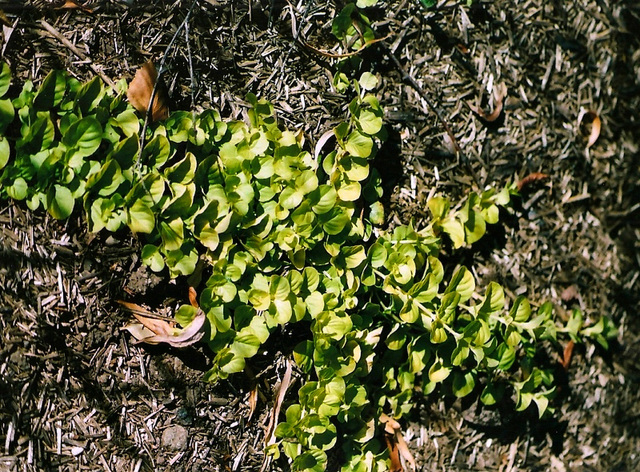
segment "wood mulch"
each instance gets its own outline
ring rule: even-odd
[[[390,37],[362,52],[361,63],[381,80],[377,93],[386,110],[389,139],[375,164],[383,170],[390,223],[427,224],[426,199],[435,191],[457,198],[472,190],[524,179],[521,200],[477,249],[450,256],[452,263],[472,264],[481,284],[497,280],[511,297],[525,293],[535,305],[550,299],[562,319],[577,305],[590,323],[607,314],[619,327],[619,337],[608,352],[589,344],[576,346],[551,419],[543,421],[505,409],[478,408],[476,404],[427,399],[405,429],[405,437],[421,470],[589,470],[640,471],[640,313],[640,191],[640,122],[640,8],[635,1],[587,0],[556,2],[502,0],[471,3],[444,0],[427,12],[418,1],[388,0],[369,11],[377,35]],[[258,409],[251,416],[249,380],[240,375],[217,387],[199,381],[210,360],[203,349],[178,350],[133,345],[123,327],[129,319],[114,302],[123,298],[166,311],[187,300],[186,284],[149,274],[139,262],[140,241],[128,234],[87,234],[81,215],[61,223],[19,204],[0,201],[0,471],[74,470],[140,471],[149,470],[258,471],[275,387],[282,373],[283,338],[253,364],[259,387]],[[242,117],[248,91],[273,101],[282,124],[303,131],[310,147],[345,116],[348,98],[331,89],[338,46],[329,27],[340,2],[200,0],[167,55],[165,77],[176,109],[217,107],[225,117]],[[2,54],[18,85],[30,78],[38,84],[51,68],[63,69],[82,80],[98,75],[112,82],[132,77],[138,65],[152,58],[160,60],[193,2],[97,0],[83,3],[87,9],[59,9],[60,1],[0,2],[10,23],[3,26]],[[599,139],[588,148],[580,117],[593,110],[603,122]],[[499,91],[506,90],[501,111],[493,122],[483,118],[500,106]],[[451,141],[433,106],[452,129],[456,143]],[[391,52],[413,82],[405,79]],[[273,465],[273,470],[286,470],[286,462]]]

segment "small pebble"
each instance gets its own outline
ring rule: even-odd
[[[163,447],[178,451],[186,449],[188,440],[188,434],[187,430],[183,427],[178,425],[173,425],[164,430],[162,436],[161,442]]]

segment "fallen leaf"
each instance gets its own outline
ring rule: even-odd
[[[129,331],[136,339],[136,343],[156,344],[167,343],[174,347],[178,348],[187,347],[196,343],[204,336],[204,324],[206,319],[206,315],[202,310],[198,309],[194,318],[186,327],[181,328],[177,328],[177,324],[174,319],[155,314],[138,305],[127,302],[119,301],[120,304],[133,314],[133,315],[140,323],[130,323],[122,329]]]
[[[395,463],[392,457],[392,472],[402,472],[405,470],[400,458],[401,457],[414,472],[417,468],[415,461],[401,432],[401,425],[394,419],[383,413],[380,417],[380,421],[385,425],[385,439],[390,452],[390,458],[392,454],[398,455]]]
[[[200,308],[199,307],[197,300],[197,293],[194,287],[189,287],[188,294],[189,300],[191,305],[196,308]]]
[[[141,113],[147,113],[149,105],[155,85],[156,91],[151,110],[151,120],[155,121],[167,119],[169,113],[168,102],[168,97],[166,89],[162,83],[156,84],[158,73],[155,66],[151,60],[142,66],[136,73],[128,88],[127,97],[134,108]]]
[[[533,182],[549,178],[548,174],[537,172],[535,172],[528,175],[522,179],[517,183],[518,190],[521,191],[525,187]]]
[[[566,372],[567,372],[571,361],[573,349],[574,347],[574,342],[573,340],[569,340],[563,352],[563,357],[560,362]]]
[[[582,135],[587,139],[586,148],[590,148],[598,139],[601,129],[601,121],[597,113],[591,110],[587,111],[585,110],[581,110],[578,119],[579,128]]]
[[[477,107],[468,102],[468,105],[473,112],[474,112],[487,122],[493,122],[498,119],[502,112],[504,99],[507,94],[507,89],[505,84],[501,83],[500,85],[495,86],[493,91],[494,95],[494,109],[491,113],[487,113],[479,107]]]
[[[84,11],[87,13],[93,13],[92,9],[76,2],[77,1],[71,0],[66,0],[64,3],[54,8],[57,9],[79,9]]]

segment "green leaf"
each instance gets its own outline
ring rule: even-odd
[[[526,322],[530,318],[531,314],[531,310],[529,301],[523,296],[518,296],[513,303],[509,315],[517,322]]]
[[[186,184],[192,181],[195,175],[195,171],[197,167],[197,161],[194,154],[188,151],[183,159],[171,167],[165,170],[165,175],[170,182],[177,183]]]
[[[366,158],[371,156],[372,151],[373,147],[373,142],[372,138],[364,135],[355,129],[349,136],[345,145],[345,150],[353,156]]]
[[[66,78],[64,73],[60,71],[52,70],[46,77],[39,89],[36,93],[33,100],[33,104],[36,109],[45,111],[49,111],[53,109],[61,102],[66,90]]]
[[[6,190],[9,197],[15,200],[22,200],[26,198],[28,191],[28,186],[26,182],[22,177],[19,177],[14,180],[12,184],[6,187],[5,186]]]
[[[369,175],[370,170],[367,158],[352,156],[347,156],[340,161],[343,168],[344,174],[347,178],[346,181],[353,181],[360,182],[366,179]]]
[[[168,251],[178,250],[182,244],[184,239],[184,225],[182,219],[176,218],[168,222],[164,221],[160,221],[159,228],[160,234],[163,242],[164,248]]]
[[[0,101],[0,132],[4,132],[7,126],[14,120],[15,114],[15,110],[12,103],[10,99],[4,99]]]
[[[133,233],[144,233],[151,234],[155,227],[155,217],[153,212],[142,199],[138,199],[127,210],[127,224]]]
[[[231,352],[238,356],[245,358],[252,357],[256,354],[261,344],[259,340],[255,335],[247,333],[239,333],[234,339],[230,347]]]
[[[291,468],[292,472],[323,472],[326,470],[327,456],[324,451],[317,449],[312,449],[304,452],[295,458],[295,459],[292,463]]]
[[[57,184],[51,188],[47,194],[47,209],[52,216],[57,219],[65,219],[70,216],[74,208],[75,200],[72,195],[71,191],[67,188]]]
[[[459,248],[465,245],[465,228],[461,221],[451,215],[450,215],[444,219],[441,224],[443,230],[450,238],[455,248]]]
[[[459,303],[463,303],[469,300],[475,289],[475,281],[473,276],[469,270],[462,265],[454,275],[449,285],[445,291],[445,293],[457,292],[460,296]]]
[[[347,246],[343,247],[341,251],[345,261],[345,267],[348,269],[353,269],[357,267],[367,258],[366,253],[362,245],[355,246]]]
[[[375,225],[382,226],[385,222],[385,214],[384,205],[380,202],[375,202],[370,205],[370,209],[369,218],[371,222]]]
[[[194,272],[198,259],[198,254],[193,245],[189,243],[185,243],[177,250],[168,252],[166,258],[166,263],[169,269],[170,275],[173,278],[178,277],[180,275],[189,275]]]
[[[95,108],[102,98],[104,94],[102,83],[100,78],[97,76],[80,87],[76,93],[75,101],[75,105],[80,112],[81,116],[86,116]]]
[[[378,84],[378,80],[375,75],[369,72],[364,72],[359,79],[359,83],[362,89],[368,91],[373,90]],[[371,4],[375,4],[378,0],[363,0],[366,2],[374,2]],[[358,4],[358,7],[362,8],[362,5]],[[370,133],[373,134],[375,133]]]
[[[62,142],[68,149],[76,148],[79,155],[84,157],[91,156],[97,150],[101,143],[103,130],[100,124],[96,118],[89,116],[71,124],[62,138]]]
[[[484,236],[486,229],[486,225],[485,221],[480,212],[470,209],[468,215],[467,219],[464,223],[465,235],[467,243],[472,244],[476,242]]]
[[[434,363],[429,370],[428,376],[430,381],[436,383],[442,382],[448,377],[451,372],[451,367],[445,367],[438,358]]]
[[[141,162],[152,168],[159,169],[166,163],[170,155],[170,144],[168,140],[165,136],[158,134],[150,141],[145,146],[142,153]]]
[[[4,168],[8,162],[10,156],[11,150],[9,143],[6,137],[0,135],[0,170]]]
[[[346,226],[350,223],[350,219],[348,215],[344,212],[336,208],[329,213],[329,218],[324,218],[322,226],[326,233],[330,235],[336,235],[342,232]]]
[[[310,197],[313,203],[311,208],[313,212],[319,215],[327,213],[334,208],[337,198],[337,192],[332,186],[326,185],[322,185],[310,194]]]
[[[4,97],[8,90],[10,86],[11,80],[11,72],[9,66],[3,61],[0,70],[0,97]]]
[[[496,314],[503,310],[505,305],[504,292],[501,286],[495,282],[491,282],[487,287],[484,299],[479,309],[478,313],[482,315],[487,315]]]
[[[368,257],[371,263],[372,267],[377,268],[382,267],[386,263],[387,259],[387,252],[384,246],[378,242],[373,243],[368,251]]]
[[[314,350],[313,341],[307,340],[299,343],[294,349],[293,354],[294,360],[298,366],[303,372],[308,373],[312,369],[313,365],[313,354]],[[287,418],[289,415],[287,412]]]
[[[115,192],[120,185],[125,179],[122,173],[118,162],[113,159],[107,158],[105,162],[102,166],[99,171],[90,176],[87,180],[86,187],[87,190],[91,190],[101,196],[109,196]]]
[[[455,396],[459,398],[466,396],[472,392],[475,387],[475,375],[471,372],[464,373],[457,371],[453,375],[452,386],[452,390]]]
[[[501,401],[504,395],[505,389],[504,384],[488,383],[483,390],[480,397],[481,402],[486,405],[489,406],[493,405]]]
[[[370,110],[363,110],[360,114],[358,119],[358,123],[361,127],[363,132],[370,135],[374,135],[378,133],[382,128],[383,122],[382,117]]]
[[[164,259],[157,246],[150,244],[148,244],[143,247],[141,254],[142,260],[144,264],[150,267],[152,271],[157,272],[161,271],[165,267]]]
[[[140,122],[137,116],[133,110],[127,109],[115,117],[111,120],[112,124],[120,128],[126,137],[137,136],[140,126]]]

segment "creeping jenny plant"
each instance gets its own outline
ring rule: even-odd
[[[553,373],[536,362],[542,340],[555,341],[558,331],[567,332],[576,341],[586,334],[605,346],[611,328],[604,318],[599,324],[584,329],[580,313],[576,311],[566,327],[556,326],[549,303],[534,310],[523,296],[508,303],[501,287],[494,282],[478,292],[473,275],[466,267],[446,268],[440,256],[444,238],[455,248],[470,245],[482,237],[488,224],[498,223],[499,209],[509,204],[514,188],[473,193],[455,209],[443,195],[430,199],[431,224],[419,230],[408,224],[387,232],[379,227],[384,221],[379,174],[368,165],[384,136],[381,105],[367,90],[372,86],[370,74],[354,85],[357,97],[349,104],[349,118],[334,129],[335,149],[317,158],[305,149],[303,134],[278,127],[271,105],[249,94],[248,122],[225,120],[213,109],[197,114],[180,110],[147,131],[145,149],[139,150],[140,119],[124,99],[125,83],[116,90],[107,89],[96,79],[82,84],[60,72],[51,72],[37,89],[27,81],[18,97],[8,98],[10,71],[5,63],[0,72],[0,197],[24,200],[30,209],[45,208],[54,218],[63,219],[82,207],[90,232],[128,228],[143,240],[142,259],[153,271],[167,270],[171,278],[192,274],[198,264],[206,265],[208,277],[198,300],[210,327],[207,343],[216,355],[205,379],[216,382],[242,370],[265,342],[284,325],[298,323],[307,336],[289,350],[304,382],[275,430],[276,441],[267,451],[275,456],[286,454],[293,470],[320,471],[326,468],[328,451],[340,448],[344,471],[388,471],[388,453],[379,440],[381,415],[405,419],[421,395],[477,396],[484,405],[492,405],[508,396],[520,411],[534,404],[540,415],[550,409],[549,402],[554,393]],[[182,326],[188,326],[197,312],[193,306],[181,306],[175,316]]]

